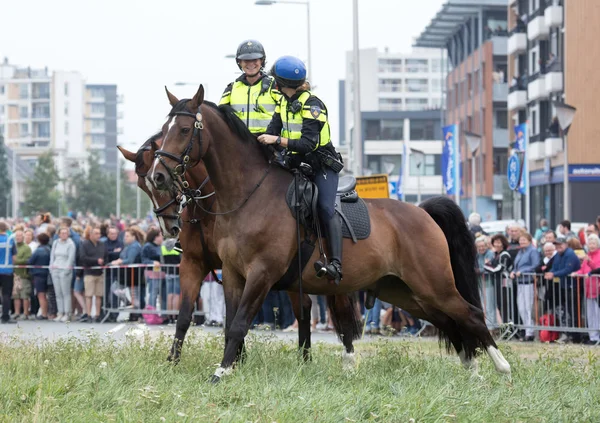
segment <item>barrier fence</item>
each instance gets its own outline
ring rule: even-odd
[[[483,311],[488,329],[497,331],[499,336],[510,340],[520,331],[525,331],[526,336],[538,335],[542,341],[556,339],[560,333],[578,334],[587,333],[593,341],[598,340],[600,332],[600,276],[580,275],[548,278],[549,274],[525,274],[512,278],[505,274],[485,274],[478,276]],[[135,314],[178,315],[178,309],[175,303],[175,296],[180,294],[179,265],[159,265],[134,264],[117,266],[99,266],[85,268],[87,274],[95,270],[102,279],[104,321],[112,313],[126,312]],[[77,279],[84,280],[83,267],[77,266],[65,268],[46,266],[34,266],[14,265],[0,268],[29,269],[49,269],[52,276],[60,278],[59,272],[70,271],[70,289],[81,289],[82,285]],[[204,316],[206,312],[195,309],[194,315]]]

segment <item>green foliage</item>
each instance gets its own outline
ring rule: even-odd
[[[27,189],[22,210],[24,216],[28,216],[44,212],[50,212],[55,215],[59,215],[61,196],[57,188],[60,181],[59,174],[56,168],[52,151],[49,151],[39,156],[38,161],[35,168],[33,177],[27,181]]]

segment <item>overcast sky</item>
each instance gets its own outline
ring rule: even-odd
[[[217,102],[225,86],[239,75],[235,60],[223,57],[234,52],[243,39],[254,38],[265,44],[268,63],[285,54],[295,55],[305,60],[307,56],[306,6],[286,4],[256,6],[253,0],[183,0],[179,1],[135,0],[28,0],[5,2],[0,7],[0,58],[7,57],[11,63],[23,66],[42,67],[47,66],[52,70],[70,70],[82,72],[88,83],[117,84],[119,93],[124,95],[124,118],[119,124],[125,131],[118,141],[132,150],[161,127],[170,108],[164,93],[165,85],[180,98],[193,96],[199,82],[205,85],[208,100]],[[352,0],[309,0],[311,9],[312,81],[317,87],[315,92],[328,106],[332,123],[332,134],[337,144],[338,124],[338,81],[345,76],[345,52],[352,49]],[[387,46],[391,51],[409,52],[414,37],[418,36],[442,5],[443,0],[359,0],[359,43],[361,48],[377,47],[380,51]],[[189,86],[174,86],[177,81],[193,83]]]

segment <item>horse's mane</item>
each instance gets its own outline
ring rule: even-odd
[[[143,152],[150,150],[152,143],[157,140],[162,136],[162,131],[159,132],[152,136],[147,140],[141,146],[136,153],[135,162],[135,170],[137,174],[138,170],[144,165],[144,161]]]
[[[204,100],[202,104],[206,105],[217,112],[226,124],[229,129],[242,141],[247,142],[251,142],[257,144],[267,160],[272,157],[272,153],[268,146],[264,146],[256,142],[256,136],[250,132],[248,128],[245,124],[236,114],[233,108],[229,105],[218,105],[212,102]],[[171,117],[175,116],[177,112],[186,112],[190,113],[190,111],[187,107],[188,102],[192,100],[188,99],[183,99],[176,103],[173,107],[168,116]]]

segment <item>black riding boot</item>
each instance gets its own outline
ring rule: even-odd
[[[332,280],[337,284],[338,286],[342,277],[341,259],[342,255],[342,244],[343,240],[342,231],[342,223],[340,218],[337,214],[324,224],[327,240],[329,245],[330,257],[329,263],[326,267],[327,271],[327,277]]]

